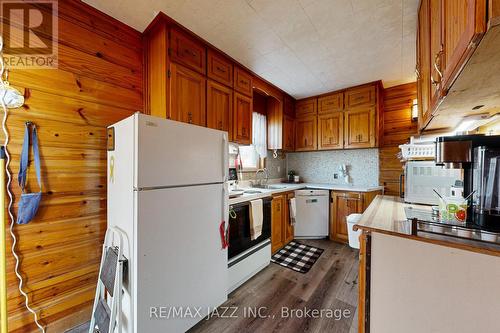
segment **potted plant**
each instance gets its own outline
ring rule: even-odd
[[[288,173],[288,182],[293,183],[294,181],[295,172],[294,170],[290,170]]]

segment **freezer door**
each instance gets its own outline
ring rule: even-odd
[[[227,298],[227,250],[222,248],[219,226],[226,213],[225,204],[226,193],[222,184],[214,185],[194,186],[143,191],[137,191],[137,264],[134,268],[137,274],[136,285],[137,309],[136,307],[137,328],[136,332],[184,332],[206,316],[208,310],[221,305]],[[201,309],[201,314],[194,316],[186,315],[186,310],[196,314],[196,309]]]
[[[225,181],[228,170],[228,146],[227,133],[225,132],[145,115],[137,114],[136,164],[137,162],[135,188],[145,188],[215,183]]]

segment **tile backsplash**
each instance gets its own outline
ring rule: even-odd
[[[350,180],[350,184],[362,186],[375,186],[379,184],[379,153],[377,148],[372,149],[339,150],[327,151],[303,152],[288,153],[286,159],[286,172],[293,169],[301,178],[304,182],[318,183],[345,184],[345,180],[340,176],[339,167],[342,164],[346,164]],[[338,179],[333,178],[335,173],[338,174]]]

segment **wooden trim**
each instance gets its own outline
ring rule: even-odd
[[[360,242],[359,263],[358,284],[359,282],[358,311],[358,333],[369,333],[370,329],[370,277],[371,255],[371,235],[367,232],[362,232],[359,238]]]

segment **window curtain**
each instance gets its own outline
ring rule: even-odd
[[[252,142],[255,149],[260,158],[265,158],[267,155],[267,127],[266,116],[256,112],[253,112],[253,135]]]

